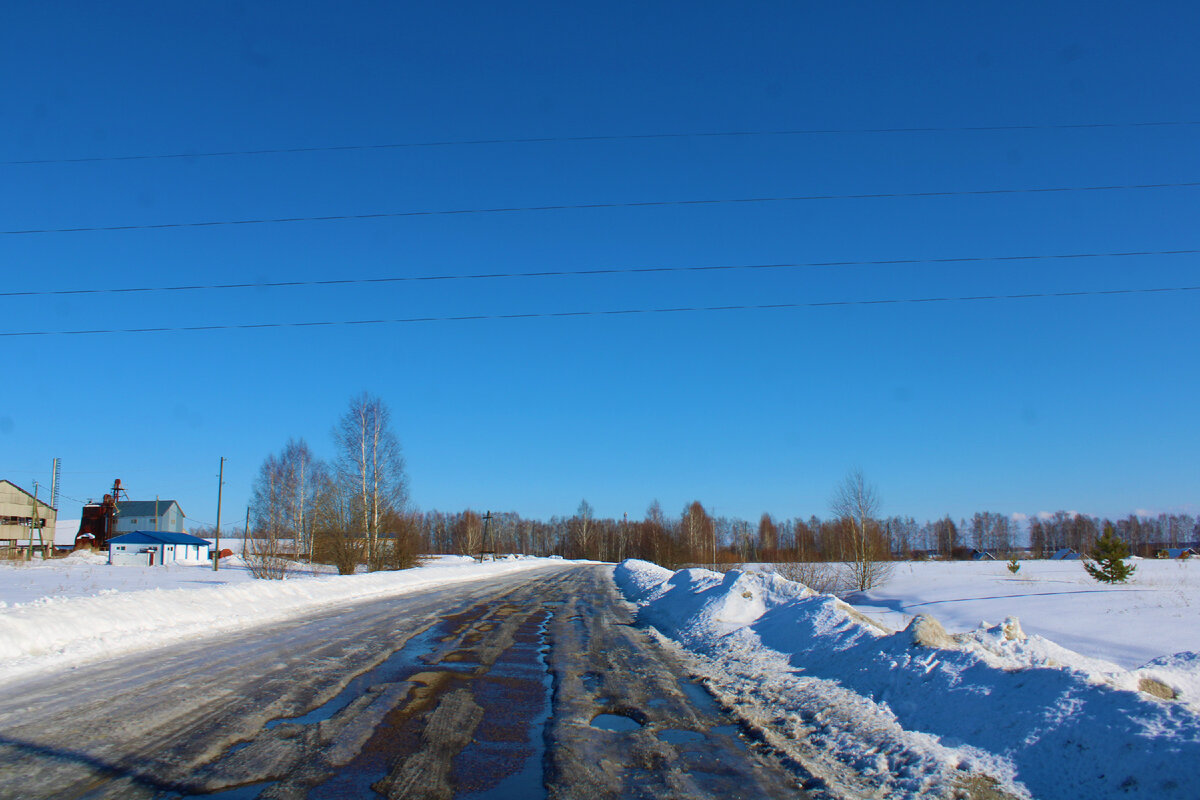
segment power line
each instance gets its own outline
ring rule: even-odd
[[[1200,125],[1200,121],[1151,121],[1124,123],[1087,123],[1027,125],[897,127],[889,128],[863,128],[797,129],[606,135],[444,140],[373,144],[257,149],[63,158],[10,160],[0,161],[0,165],[36,165],[178,159],[329,152],[361,151],[491,145],[685,139],[690,138],[736,138],[820,135],[1018,131],[1184,127]]]
[[[1010,294],[908,298],[739,305],[677,307],[584,311],[413,317],[388,319],[256,323],[112,329],[0,332],[1,337],[118,334],[325,327],[420,323],[564,318],[755,310],[787,309],[912,304],[1026,299],[1173,293],[1200,291],[1200,286],[1093,290]]]
[[[379,284],[413,282],[553,277],[686,272],[747,271],[803,268],[971,263],[1164,256],[1200,254],[1200,249],[1096,252],[991,256],[802,262],[597,268],[580,270],[558,270],[440,275],[398,276],[245,283],[203,284],[139,287],[116,287],[52,290],[35,290],[0,292],[0,297],[23,297],[191,291]]]
[[[324,221],[358,220],[392,218],[571,210],[746,204],[759,204],[780,202],[906,198],[1062,193],[1142,189],[1193,188],[1200,185],[1198,181],[1148,184],[1021,188],[912,192],[812,195],[714,199],[621,202],[440,210],[428,210],[355,214],[250,219],[45,229],[3,230],[0,235],[14,235],[183,228]]]

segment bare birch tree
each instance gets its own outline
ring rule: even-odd
[[[353,507],[365,546],[365,553],[368,563],[376,562],[381,522],[388,512],[402,513],[407,499],[407,484],[400,444],[390,427],[390,413],[384,401],[365,392],[351,400],[349,407],[334,429],[334,437],[338,452],[336,466],[339,482],[346,486],[353,486],[354,498]]]
[[[580,503],[575,516],[570,523],[577,557],[584,558],[590,557],[589,549],[591,544],[593,529],[593,522],[594,512],[589,503],[584,498]]]
[[[881,543],[876,520],[881,505],[877,490],[867,482],[861,470],[856,468],[850,471],[836,488],[830,502],[831,509],[849,528],[848,556],[849,584],[859,591],[864,591],[884,582],[890,574],[891,566],[887,559],[886,547]]]

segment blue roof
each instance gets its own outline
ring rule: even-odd
[[[109,543],[128,544],[156,544],[197,545],[210,546],[210,541],[189,534],[165,531],[134,531],[108,539]]]

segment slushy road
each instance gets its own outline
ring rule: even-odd
[[[800,775],[751,742],[688,674],[685,664],[633,623],[633,613],[612,584],[611,567],[565,565],[405,596],[346,605],[280,624],[163,648],[6,684],[0,700],[0,798],[76,800],[111,798],[443,798],[593,800],[608,798],[803,798]]]

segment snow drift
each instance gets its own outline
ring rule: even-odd
[[[903,631],[888,630],[832,596],[822,595],[770,573],[714,572],[694,568],[673,573],[646,562],[627,561],[617,567],[614,578],[629,600],[640,606],[640,619],[704,658],[708,683],[729,705],[760,708],[766,724],[819,740],[857,773],[872,777],[891,796],[917,797],[945,791],[964,770],[988,775],[1011,794],[1041,798],[1200,797],[1200,679],[1200,656],[1185,652],[1130,670],[1079,655],[1038,636],[1026,636],[1015,619],[964,634],[948,635],[932,617],[918,617]]]

